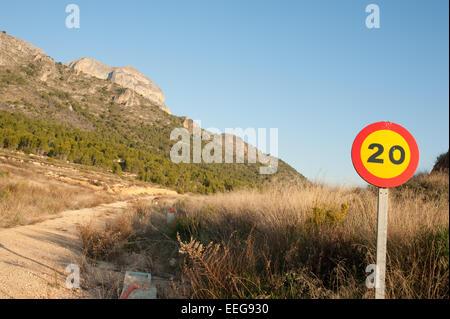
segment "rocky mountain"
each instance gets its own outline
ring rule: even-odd
[[[132,105],[136,105],[137,101],[134,97],[133,91],[147,98],[152,102],[171,115],[170,109],[164,104],[165,97],[160,88],[147,77],[141,73],[135,68],[131,66],[117,67],[112,67],[91,58],[80,58],[66,63],[66,65],[72,68],[78,72],[83,72],[89,75],[94,76],[100,79],[109,80],[131,90],[132,91],[126,90],[127,94],[122,96],[119,102],[120,104],[125,103],[127,106]]]
[[[50,57],[46,55],[44,51],[36,47],[21,39],[9,36],[2,32],[0,35],[0,66],[18,67],[26,65],[30,63],[35,63],[41,66],[39,77],[39,80],[46,81],[48,76],[56,71],[55,63]]]
[[[141,180],[169,187],[181,192],[208,193],[250,186],[254,187],[280,179],[304,180],[303,176],[281,160],[278,161],[278,172],[269,176],[259,174],[260,163],[230,164],[175,164],[170,159],[170,150],[176,142],[169,139],[174,128],[186,127],[191,133],[195,125],[189,118],[171,115],[169,110],[164,110],[164,96],[158,87],[132,67],[114,68],[90,59],[80,59],[66,65],[56,62],[42,51],[24,41],[0,32],[0,147],[28,152],[117,172],[124,172]],[[245,153],[252,148],[245,143]]]
[[[62,123],[82,129],[93,129],[92,119],[88,120],[85,115],[89,114],[95,118],[106,118],[105,114],[119,113],[123,120],[134,124],[144,120],[148,125],[164,126],[174,122],[182,124],[179,118],[171,116],[155,102],[132,90],[108,80],[98,78],[56,62],[41,50],[22,40],[0,32],[0,109],[19,111],[31,117],[50,118]],[[160,96],[157,102],[162,100]]]
[[[44,59],[51,60],[42,50],[30,44],[23,40],[13,37],[11,37],[2,32],[0,35],[0,66],[10,65],[18,65],[22,64],[31,58],[31,60],[36,61],[42,62]]]

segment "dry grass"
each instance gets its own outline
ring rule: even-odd
[[[87,226],[81,232],[87,255],[97,260],[106,260],[133,270],[149,272],[153,275],[169,272],[175,278],[172,291],[165,296],[197,298],[373,298],[374,291],[365,287],[366,266],[375,263],[377,195],[373,188],[332,188],[321,185],[290,186],[276,186],[264,191],[243,191],[207,196],[187,196],[175,204],[176,218],[173,224],[166,226],[166,215],[171,202],[152,207],[149,203],[140,202],[127,214],[100,230],[94,231]],[[415,177],[405,186],[392,190],[390,195],[388,239],[387,298],[449,298],[449,253],[448,238],[449,230],[448,175],[422,175]],[[139,256],[148,262],[133,265],[122,263],[131,256]]]
[[[115,256],[119,251],[122,242],[134,234],[130,221],[126,217],[121,216],[106,224],[106,228],[101,230],[89,224],[78,227],[80,238],[82,242],[85,256],[95,259],[102,259],[106,260]]]
[[[111,221],[107,221],[104,228],[95,227],[92,223],[78,226],[79,235],[82,242],[82,246],[84,250],[84,255],[95,260],[106,260],[117,259],[117,257],[121,252],[120,250],[125,242],[136,235],[137,232],[142,232],[146,229],[150,211],[146,205],[141,202],[136,202],[131,210],[126,213],[115,218]]]
[[[97,206],[103,203],[114,201],[113,197],[103,192],[97,192],[81,187],[69,185],[49,179],[42,175],[29,170],[23,170],[10,167],[0,166],[0,227],[10,227],[18,225],[24,225],[41,220],[48,215],[53,215],[66,210],[78,209]]]
[[[373,292],[365,287],[366,265],[375,263],[377,195],[373,190],[334,188],[315,185],[301,187],[277,187],[265,192],[245,191],[200,198],[179,203],[176,230],[182,253],[186,256],[184,271],[190,282],[188,296],[198,298],[368,298],[373,296]],[[448,175],[419,175],[401,189],[391,191],[389,214],[387,282],[387,297],[392,298],[449,298],[448,226],[449,222],[448,189]]]
[[[121,287],[121,283],[123,275],[119,272],[115,271],[115,269],[106,264],[106,267],[100,267],[85,256],[81,256],[81,259],[77,260],[77,264],[80,265],[80,270],[82,274],[80,285],[84,292],[84,296],[90,299],[117,299],[120,297]]]
[[[153,281],[157,288],[159,298],[181,298],[181,289],[179,283],[175,283],[173,279],[181,274],[182,257],[178,262],[174,259],[178,256],[179,245],[176,240],[169,238],[166,233],[166,216],[162,209],[155,208],[151,201],[138,200],[130,210],[106,223],[104,227],[95,227],[92,223],[80,226],[79,231],[84,251],[83,264],[84,279],[83,288],[88,291],[96,298],[119,298],[123,278],[125,270],[148,272],[152,274]],[[105,262],[112,267],[113,271],[104,268]],[[160,203],[164,203],[165,199],[161,199]]]

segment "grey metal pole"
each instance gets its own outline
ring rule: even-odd
[[[378,197],[378,208],[377,231],[377,238],[376,261],[376,274],[375,278],[376,282],[375,287],[375,299],[385,299],[385,283],[386,261],[387,232],[388,206],[388,188],[379,188]]]

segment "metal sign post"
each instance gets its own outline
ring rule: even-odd
[[[386,261],[387,232],[388,206],[388,188],[379,188],[378,195],[378,208],[377,231],[377,240],[376,257],[375,288],[375,299],[385,299],[385,283]]]
[[[377,244],[376,253],[375,278],[375,299],[385,299],[385,292],[386,256],[387,232],[388,206],[388,189],[401,185],[409,180],[413,175],[417,168],[419,160],[419,150],[416,142],[414,138],[406,129],[399,125],[391,122],[378,122],[367,126],[357,135],[353,143],[351,153],[352,161],[356,171],[365,181],[379,188],[378,197]]]

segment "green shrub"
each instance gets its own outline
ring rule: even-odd
[[[113,172],[114,173],[120,175],[122,173],[122,169],[120,165],[118,163],[114,163],[113,166],[112,170]]]
[[[324,225],[335,225],[342,222],[345,218],[346,215],[349,208],[348,204],[342,203],[339,209],[335,207],[315,206],[313,207],[311,216],[308,220],[308,224],[318,227]]]

